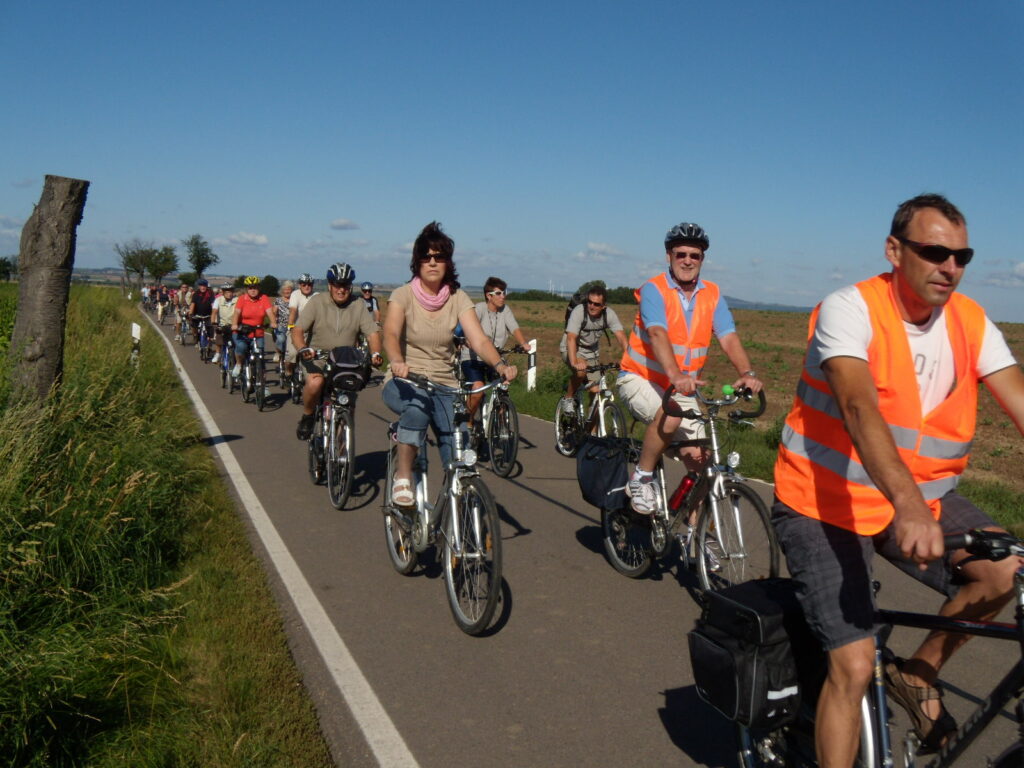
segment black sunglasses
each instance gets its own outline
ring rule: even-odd
[[[601,308],[605,305],[604,304],[600,302],[595,302],[588,299],[586,302],[587,304],[596,308]]]
[[[421,263],[428,263],[432,259],[440,263],[450,261],[451,257],[446,254],[438,254],[425,254],[418,257],[418,261]]]
[[[954,258],[956,265],[961,268],[965,267],[973,258],[974,252],[973,248],[953,249],[940,245],[917,242],[900,236],[895,236],[899,242],[912,248],[918,256],[934,264],[944,264],[952,254]]]

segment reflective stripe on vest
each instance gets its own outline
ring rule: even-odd
[[[881,275],[856,285],[868,308],[872,331],[867,363],[878,392],[878,406],[892,436],[895,447],[936,518],[940,512],[940,498],[956,487],[970,453],[977,410],[977,361],[985,329],[984,312],[974,301],[955,293],[943,311],[952,350],[956,384],[946,399],[929,414],[922,415],[919,392],[909,342],[892,293],[892,275]],[[845,428],[839,408],[820,371],[810,372],[805,367],[785,426],[775,468],[776,494],[786,505],[806,515],[868,536],[879,532],[891,522],[894,508],[870,479]],[[809,338],[813,337],[818,308],[811,314]]]
[[[671,343],[676,364],[680,371],[699,376],[705,364],[710,344],[713,327],[713,318],[720,294],[717,284],[702,280],[702,287],[695,295],[690,328],[681,306],[678,290],[670,284],[666,274],[662,273],[648,281],[657,288],[662,297],[666,312],[666,332]],[[638,308],[628,343],[620,364],[623,371],[635,373],[664,389],[671,383],[663,367],[657,360],[647,331]],[[640,301],[640,290],[635,295]]]

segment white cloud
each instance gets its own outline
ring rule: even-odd
[[[12,217],[4,216],[0,215],[0,228],[12,228],[21,227],[24,223],[23,221]]]
[[[37,181],[33,178],[24,178],[11,182],[12,186],[19,188],[27,188],[34,185]]]
[[[228,242],[238,245],[255,246],[264,246],[268,244],[269,240],[265,235],[250,233],[244,231],[231,235],[227,238]]]
[[[845,280],[844,274],[840,271],[836,269],[831,272],[829,276],[829,280],[836,282],[841,282]]]
[[[1019,288],[1024,287],[1024,262],[1017,262],[1012,265],[1009,272],[994,272],[990,273],[981,281],[983,285],[1000,288]]]
[[[351,219],[343,218],[337,218],[330,222],[330,228],[336,230],[356,230],[360,228],[358,224]]]

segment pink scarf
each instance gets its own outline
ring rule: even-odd
[[[436,295],[429,294],[423,287],[421,279],[417,276],[412,279],[411,284],[413,293],[417,301],[424,310],[431,311],[436,311],[442,308],[450,297],[450,290],[448,284],[443,284]]]

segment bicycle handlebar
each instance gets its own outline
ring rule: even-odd
[[[962,549],[966,550],[972,557],[967,559],[981,559],[995,561],[1002,560],[1012,555],[1024,556],[1024,542],[1011,534],[1004,532],[975,529],[963,533],[944,536],[944,544],[947,551],[951,550]]]
[[[717,408],[735,404],[741,399],[749,400],[754,396],[750,388],[743,388],[724,393],[725,397],[721,399],[706,398],[698,389],[694,393],[694,397],[704,405]],[[662,408],[667,415],[693,419],[705,418],[702,413],[692,410],[683,411],[680,405],[672,398],[676,391],[673,385],[670,385],[663,396],[662,403]],[[758,417],[764,413],[766,406],[766,396],[762,389],[758,394],[758,407],[752,411],[745,411],[738,409],[729,412],[727,417],[731,420],[750,419]]]
[[[432,381],[425,376],[417,373],[410,372],[404,377],[394,377],[395,379],[405,381],[429,390],[439,392],[443,394],[451,394],[468,395],[481,393],[491,389],[505,384],[504,378],[500,377],[475,389],[465,389],[461,387],[452,387]]]
[[[606,364],[602,364],[588,365],[585,369],[588,373],[592,372],[603,373],[609,370],[620,370],[620,363],[608,363]]]

